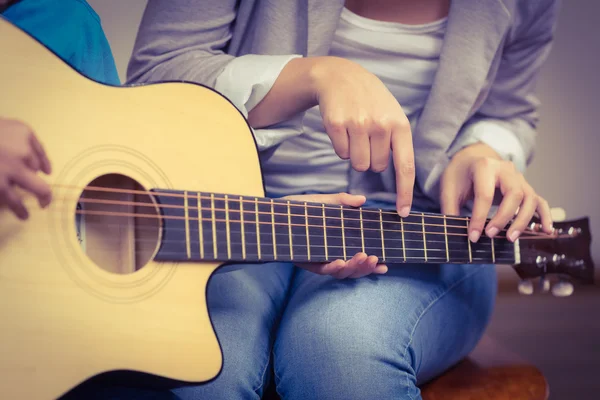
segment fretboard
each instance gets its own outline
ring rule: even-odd
[[[431,213],[414,213],[403,219],[395,211],[367,208],[362,208],[265,198],[194,192],[153,190],[161,211],[163,232],[161,245],[155,259],[159,261],[209,261],[258,262],[281,261],[306,262],[329,262],[339,259],[349,259],[359,252],[377,256],[382,263],[474,263],[513,264],[515,260],[515,247],[502,233],[492,240],[483,234],[477,243],[470,242],[467,237],[468,218],[447,216]]]

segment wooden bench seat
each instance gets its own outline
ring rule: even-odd
[[[548,383],[540,370],[517,355],[503,347],[488,336],[484,336],[472,353],[464,360],[437,378],[421,387],[423,400],[547,400],[549,395]]]

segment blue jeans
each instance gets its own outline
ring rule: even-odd
[[[278,394],[285,399],[421,399],[418,386],[440,374],[463,358],[474,348],[484,331],[492,313],[496,291],[496,272],[492,265],[391,265],[388,274],[341,280],[315,274],[286,263],[268,263],[225,267],[213,275],[208,288],[208,305],[210,314],[224,353],[223,370],[218,378],[207,384],[161,392],[139,390],[131,388],[95,388],[96,397],[90,395],[80,398],[127,399],[259,399],[273,375]]]

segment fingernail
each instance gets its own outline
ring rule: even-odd
[[[480,232],[476,230],[473,230],[469,235],[469,240],[471,240],[471,242],[477,242],[480,236]]]
[[[359,265],[361,265],[365,263],[365,261],[369,258],[367,257],[368,258],[363,258],[359,261],[358,262]]]
[[[410,207],[406,206],[404,207],[402,207],[399,213],[401,217],[407,217],[410,213]]]
[[[514,231],[509,235],[509,239],[514,242],[515,241],[518,239],[520,232],[518,231]]]
[[[384,274],[388,272],[388,267],[385,265],[380,265],[376,267],[373,272],[377,274]]]
[[[496,227],[490,227],[492,228],[488,228],[487,233],[489,237],[492,237],[498,234],[499,233],[499,229]]]

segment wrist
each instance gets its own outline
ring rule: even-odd
[[[289,62],[289,66],[297,72],[296,78],[297,86],[302,92],[301,98],[305,99],[309,104],[307,104],[308,108],[318,105],[319,92],[323,82],[328,74],[328,67],[326,60],[326,56],[321,57],[303,57],[292,60]]]
[[[478,142],[469,145],[458,151],[452,158],[492,158],[498,160],[502,160],[502,158],[493,148],[486,144],[482,142]]]
[[[316,104],[318,104],[320,96],[329,88],[332,81],[339,75],[341,71],[346,71],[357,65],[350,61],[339,57],[331,56],[319,56],[317,57],[310,57],[305,59],[308,63],[308,67],[307,84],[312,92]]]

